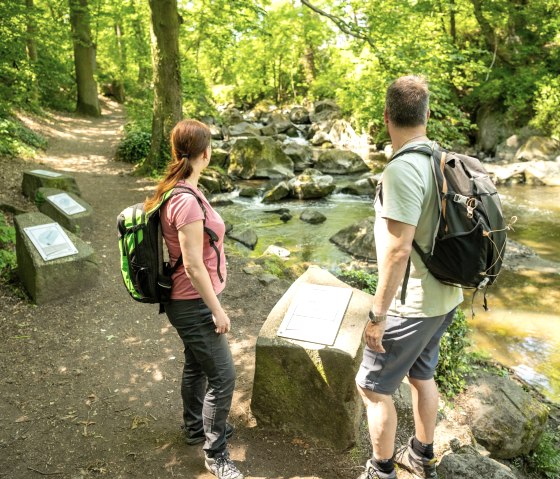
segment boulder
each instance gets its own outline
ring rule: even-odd
[[[505,140],[501,143],[497,145],[496,150],[495,156],[498,161],[505,162],[510,162],[514,160],[516,153],[521,146],[521,138],[517,135],[512,135]]]
[[[293,126],[288,116],[279,112],[272,112],[269,118],[267,125],[272,126],[273,125],[277,133],[285,133]]]
[[[262,201],[264,203],[270,203],[279,201],[289,196],[291,190],[287,182],[283,181],[273,187],[264,194]]]
[[[490,458],[480,454],[473,446],[466,446],[461,448],[456,452],[444,456],[437,467],[438,476],[443,479],[447,478],[458,479],[479,479],[483,478],[494,479],[516,479],[517,477],[510,468]]]
[[[64,231],[77,250],[76,254],[45,261],[23,228],[49,224],[53,224],[53,220],[42,213],[27,213],[13,217],[16,231],[16,252],[18,267],[18,274],[25,288],[36,304],[41,304],[68,297],[86,290],[97,284],[99,276],[99,269],[95,256],[93,248],[78,237],[69,231]]]
[[[556,186],[560,186],[560,162],[556,161],[532,161],[527,164],[525,168],[525,179],[526,183],[535,185]]]
[[[284,430],[314,439],[330,447],[343,451],[353,445],[359,432],[359,426],[362,415],[362,403],[357,393],[354,379],[362,358],[362,335],[372,297],[364,292],[354,289],[334,343],[330,346],[277,336],[278,330],[298,290],[304,285],[320,285],[351,288],[328,272],[317,267],[310,267],[288,290],[271,311],[257,338],[255,371],[251,404],[251,409],[259,424]]]
[[[35,198],[35,202],[40,212],[44,213],[66,229],[79,235],[84,229],[91,228],[93,221],[92,217],[93,213],[93,208],[85,201],[73,193],[68,193],[58,189],[42,187],[38,189]]]
[[[362,258],[369,260],[375,260],[376,256],[374,236],[374,216],[365,219],[341,230],[331,237],[329,240],[341,249],[355,257]]]
[[[53,171],[38,169],[23,172],[22,187],[22,193],[32,200],[34,200],[36,192],[41,187],[53,188],[71,193],[80,196],[81,194],[76,182],[75,178],[69,175]]]
[[[255,137],[261,135],[261,129],[257,126],[246,122],[242,122],[229,126],[228,130],[229,136],[234,137]]]
[[[216,170],[211,168],[206,168],[202,173],[199,179],[199,183],[210,193],[214,193],[229,192],[233,191],[235,187],[231,179],[227,176]]]
[[[322,198],[332,193],[336,187],[332,176],[314,174],[312,170],[305,170],[303,173],[289,181],[288,185],[291,191],[291,195],[299,199],[307,199]]]
[[[264,250],[263,256],[276,256],[280,258],[286,258],[290,256],[291,252],[287,249],[280,247],[276,245],[269,245],[265,251]]]
[[[227,170],[229,163],[229,153],[225,150],[221,148],[217,148],[212,150],[211,158],[210,162],[210,166],[215,166]]]
[[[238,109],[234,108],[229,108],[222,115],[225,123],[228,125],[233,125],[238,124],[244,122],[244,119],[242,114]]]
[[[235,142],[230,152],[230,165],[228,170],[228,174],[245,179],[258,178],[289,178],[293,177],[293,162],[282,150],[281,145],[269,137],[253,137],[255,138],[240,139]]]
[[[241,187],[239,191],[239,196],[242,197],[246,197],[251,198],[259,195],[259,189],[254,187]]]
[[[309,111],[305,108],[300,106],[296,106],[290,111],[289,116],[290,121],[295,124],[306,124],[310,123]]]
[[[493,153],[496,149],[497,145],[507,137],[507,131],[504,126],[506,122],[504,113],[493,105],[487,105],[480,108],[477,114],[476,122],[478,126],[476,144],[477,150],[487,153]]]
[[[261,135],[264,136],[274,136],[278,134],[278,132],[274,124],[269,124],[271,125],[267,125],[261,128]]]
[[[541,160],[548,161],[553,161],[560,153],[560,142],[552,138],[540,136],[533,136],[528,138],[526,142],[523,144],[515,154],[514,161],[518,162],[523,161],[537,161]]]
[[[258,237],[256,233],[253,229],[248,228],[243,230],[238,231],[234,229],[230,231],[227,235],[230,238],[244,245],[253,250],[258,242]]]
[[[318,224],[322,223],[327,220],[326,216],[319,212],[318,211],[306,209],[302,212],[300,216],[300,220],[310,224]]]
[[[545,429],[548,416],[548,410],[546,406],[534,398],[515,382],[507,378],[484,374],[476,379],[459,398],[456,403],[465,412],[464,423],[470,426],[477,441],[490,451],[493,457],[501,459],[507,459],[527,454],[532,451],[539,441]]]
[[[345,194],[361,196],[375,196],[378,179],[372,174],[368,174],[366,178],[360,178],[356,180],[346,182],[337,187],[337,192]]]
[[[324,101],[319,101],[314,104],[314,111],[310,115],[310,122],[315,123],[342,118],[342,115],[339,106],[334,102],[330,100],[322,100]]]
[[[359,135],[357,135],[350,123],[348,121],[341,119],[323,122],[314,124],[307,135],[313,135],[310,142],[314,145],[320,145],[324,143],[329,142],[337,148],[351,148],[349,147],[360,145],[362,141]]]
[[[223,131],[221,127],[217,125],[213,124],[209,125],[208,124],[211,134],[211,138],[214,140],[219,140],[223,139]]]
[[[369,171],[369,167],[358,154],[347,150],[325,150],[320,153],[316,163],[315,162],[315,167],[324,173],[339,175],[365,172]]]
[[[283,152],[293,161],[294,165],[294,171],[302,171],[312,166],[313,165],[312,154],[312,149],[307,145],[290,141],[283,144],[282,147]]]

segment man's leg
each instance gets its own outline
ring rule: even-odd
[[[415,432],[417,440],[425,444],[429,444],[433,443],[438,407],[439,396],[436,384],[433,378],[426,380],[421,380],[409,377],[412,395],[415,427]]]

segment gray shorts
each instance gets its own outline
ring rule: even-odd
[[[366,345],[364,349],[363,359],[356,377],[356,382],[361,388],[370,390],[377,393],[391,395],[396,391],[405,376],[421,380],[427,380],[433,378],[438,360],[440,339],[454,317],[455,309],[445,315],[428,318],[404,318],[391,316],[387,316],[387,327],[382,340],[385,353],[376,353]]]

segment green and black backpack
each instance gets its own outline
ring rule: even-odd
[[[194,191],[187,187],[177,187],[165,193],[158,205],[149,211],[145,211],[143,203],[136,204],[125,209],[118,215],[117,220],[118,238],[121,261],[121,272],[126,289],[134,300],[145,303],[160,303],[160,313],[164,311],[164,305],[170,301],[172,282],[172,275],[183,263],[182,254],[172,267],[169,262],[164,261],[164,253],[160,214],[161,207],[172,197],[178,194],[190,194],[194,196],[202,209],[204,229],[209,238],[209,243],[218,256],[218,278],[223,282],[220,270],[220,255],[216,244],[218,237],[214,231],[206,227],[206,210],[202,201]]]

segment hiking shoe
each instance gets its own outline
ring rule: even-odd
[[[424,479],[437,479],[438,477],[436,470],[436,464],[437,460],[435,457],[431,459],[418,455],[413,449],[412,444],[413,437],[412,439],[411,437],[407,444],[398,449],[395,454],[394,461],[408,471],[414,474],[417,478]]]
[[[185,440],[188,445],[196,445],[205,442],[206,438],[203,429],[200,433],[193,435],[189,435],[186,430],[185,426],[182,426],[185,436]],[[229,423],[226,423],[226,429],[225,436],[228,440],[234,433],[235,427]]]
[[[358,479],[397,479],[396,470],[391,473],[385,473],[375,468],[371,460],[368,460],[366,464],[366,470],[360,475]]]
[[[206,456],[205,463],[205,468],[219,479],[244,479],[243,475],[237,468],[229,456],[229,452],[227,450],[222,453],[218,454],[211,458]]]

